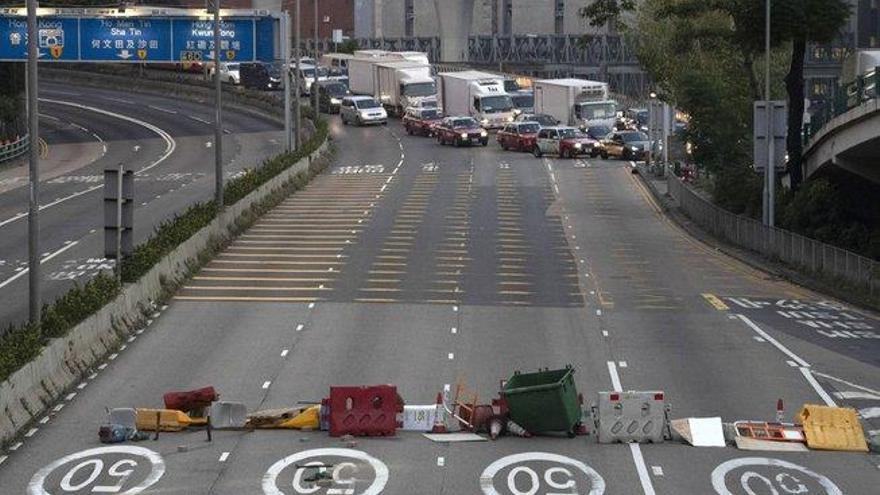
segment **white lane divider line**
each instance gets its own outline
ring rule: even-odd
[[[189,118],[195,121],[202,123],[206,125],[213,125],[213,123],[212,122],[205,119],[203,119],[197,116],[189,115],[188,116]]]
[[[11,451],[16,451],[23,446],[23,443],[22,442],[18,442],[8,448]]]
[[[52,410],[52,411],[56,413],[61,411],[64,407],[64,405],[63,403],[55,406]]]
[[[70,401],[74,399],[77,394],[76,392],[73,392],[65,396],[64,400],[69,402]]]
[[[44,256],[40,261],[40,264],[43,264],[69,249],[78,244],[78,241],[74,241],[67,244],[54,252]],[[0,289],[8,285],[25,274],[29,272],[29,268],[25,268],[20,271],[11,277],[0,283]]]
[[[440,467],[444,467],[445,465],[445,458],[441,456],[438,456],[437,459],[437,466]]]
[[[786,363],[791,367],[798,367],[797,363],[791,360],[787,360]]]
[[[106,363],[102,363],[102,364],[98,366],[98,370],[103,370],[109,365]]]
[[[451,385],[449,384],[444,384],[443,388],[444,392],[449,392],[451,389]]]
[[[664,476],[663,470],[661,466],[652,466],[651,468],[654,475],[660,477]]]
[[[451,334],[457,334],[457,327],[451,327]]]
[[[846,385],[868,393],[880,396],[880,391],[874,390],[870,388],[859,385],[839,378],[819,372],[813,371],[812,373],[817,376],[841,383]]]
[[[301,324],[301,323],[296,326],[295,331],[297,331],[298,332],[303,330],[304,326],[304,324]]]
[[[627,368],[628,366],[627,362],[625,361],[619,361],[618,366],[621,368]]]
[[[85,389],[88,384],[88,382],[83,382],[78,385],[77,386],[76,388],[80,390]]]
[[[161,107],[150,105],[148,105],[148,108],[162,112],[170,114],[175,114],[179,113],[176,110],[168,109]]]
[[[601,317],[602,313],[601,309],[597,309],[596,311],[596,315]]]
[[[5,455],[1,455],[3,456],[0,456],[0,465],[2,465],[8,458],[9,457]]]
[[[802,367],[809,367],[809,364],[763,330],[756,324],[744,315],[738,313],[737,317],[759,335],[772,344]]]
[[[308,304],[308,309],[314,309],[315,305],[314,301]],[[328,271],[332,271],[332,267],[331,269]]]
[[[118,357],[118,353],[113,353],[109,356],[109,360],[114,360]]]
[[[766,341],[766,340],[759,336],[753,336],[753,340],[760,343],[765,343]]]
[[[287,356],[289,354],[289,350],[287,349],[283,349],[280,355],[283,358]]]
[[[813,375],[809,367],[800,367],[799,369],[806,379],[809,384],[810,384],[827,406],[836,407],[837,405],[833,398],[830,396],[818,382]]]
[[[32,428],[29,430],[24,435],[24,437],[29,438],[36,434],[39,430],[38,428]]]
[[[875,400],[880,400],[880,396],[868,393],[857,391],[845,391],[841,392],[834,392],[834,396],[841,399],[852,399]]]
[[[602,333],[603,337],[607,337],[609,336],[609,332],[605,330],[603,330]]]
[[[608,369],[612,384],[613,391],[622,392],[622,387],[615,362],[613,361],[608,361],[607,364]]]
[[[448,359],[450,360],[454,360],[454,353],[450,353],[452,352],[448,353]]]
[[[222,463],[222,462],[226,462],[230,454],[229,452],[222,452],[220,456],[218,461]]]
[[[271,381],[265,381],[262,385],[262,389],[264,389],[264,390],[269,388],[271,384]]]
[[[43,417],[39,422],[39,423],[44,425],[48,423],[50,419],[47,415],[46,417]]]

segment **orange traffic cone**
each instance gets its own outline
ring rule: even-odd
[[[449,433],[446,424],[446,419],[445,406],[444,408],[442,393],[438,393],[436,401],[435,418],[431,433]]]

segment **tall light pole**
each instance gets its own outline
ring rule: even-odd
[[[27,79],[26,83],[27,97],[27,109],[29,144],[29,187],[28,236],[29,302],[29,319],[32,324],[39,324],[41,316],[40,277],[39,242],[39,167],[38,96],[37,81],[38,47],[37,14],[38,0],[27,0],[27,27],[28,31],[27,54]]]
[[[295,9],[295,26],[294,57],[295,61],[294,82],[294,96],[295,119],[294,134],[295,148],[297,151],[301,149],[301,113],[300,98],[302,94],[300,73],[301,75],[301,66],[300,62],[301,54],[301,17],[300,0],[296,0]]]
[[[220,15],[220,6],[221,0],[213,0],[214,12],[213,34],[214,46],[213,52],[215,84],[215,137],[214,141],[215,169],[215,201],[218,211],[222,210],[224,205],[223,190],[222,137],[222,117],[221,113],[222,93],[222,82],[220,74],[220,60],[221,38]]]
[[[768,158],[764,173],[763,218],[765,225],[772,227],[775,222],[775,168],[774,145],[773,106],[771,102],[770,63],[771,31],[771,0],[765,0],[766,7],[765,32],[765,81],[766,127],[767,153]]]
[[[318,4],[318,0],[313,1],[314,15],[313,52],[315,77],[314,78],[315,82],[319,81],[318,58],[318,37],[319,23]],[[316,123],[319,109],[319,105],[318,92],[316,91],[312,94],[313,102],[313,107],[315,118]]]

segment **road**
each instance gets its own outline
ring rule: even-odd
[[[157,225],[195,202],[213,198],[213,131],[214,110],[211,102],[186,101],[158,96],[136,95],[120,91],[44,83],[41,87],[41,123],[44,139],[48,145],[41,167],[41,249],[43,276],[42,299],[49,303],[76,282],[82,283],[102,270],[114,267],[113,261],[103,258],[103,169],[118,167],[119,163],[136,172],[135,201],[135,244],[145,240]],[[18,296],[27,293],[27,167],[0,171],[0,329],[27,318],[27,299]],[[282,149],[283,131],[272,121],[229,110],[225,115],[224,163],[227,179],[245,168],[257,166],[264,158],[278,153]]]
[[[880,480],[877,457],[864,454],[749,452],[728,448],[694,448],[680,444],[598,445],[593,437],[504,438],[482,443],[433,443],[416,433],[402,432],[394,438],[363,438],[350,445],[316,431],[216,432],[210,444],[202,431],[167,435],[113,452],[82,452],[101,447],[95,433],[107,407],[160,407],[163,392],[214,385],[226,400],[244,401],[249,410],[289,406],[326,397],[329,385],[394,383],[409,404],[431,404],[438,392],[461,381],[487,402],[512,371],[574,365],[577,388],[590,402],[602,390],[663,390],[675,417],[722,416],[726,422],[741,419],[773,420],[777,399],[783,398],[790,419],[802,403],[846,403],[871,414],[880,403],[878,319],[752,269],[689,237],[663,215],[627,162],[541,158],[489,148],[442,148],[432,140],[405,136],[397,122],[378,128],[343,128],[334,117],[332,130],[339,147],[334,167],[268,214],[193,277],[139,334],[76,389],[3,460],[0,476],[10,493],[80,493],[111,492],[118,486],[151,485],[145,493],[204,494],[280,493],[361,494],[551,494],[872,494]],[[309,487],[296,465],[309,462],[332,464],[338,481],[331,487]]]

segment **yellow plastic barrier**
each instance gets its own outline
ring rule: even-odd
[[[320,423],[320,405],[316,405],[304,409],[296,416],[277,425],[278,428],[290,428],[297,429],[308,428],[318,430]]]
[[[207,420],[200,418],[192,418],[182,411],[166,409],[136,409],[136,426],[139,431],[156,431],[157,427],[157,413],[158,415],[158,426],[160,431],[167,432],[181,431],[190,426],[204,426]]]
[[[803,425],[807,446],[812,449],[843,451],[867,452],[868,448],[864,433],[855,409],[845,408],[805,404],[794,419]]]

